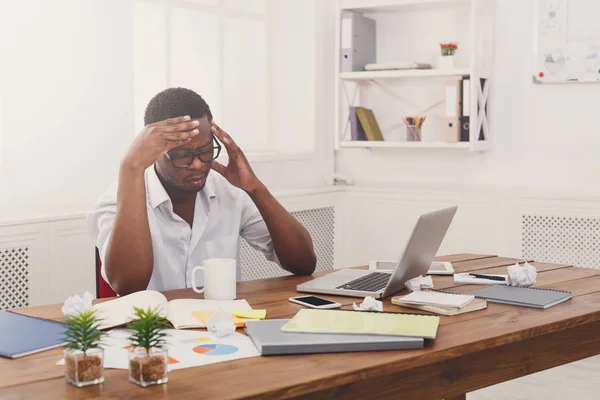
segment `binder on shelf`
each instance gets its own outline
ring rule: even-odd
[[[358,120],[356,111],[358,107],[354,106],[349,106],[349,113],[351,133],[351,141],[366,141],[368,140],[362,125]]]
[[[367,64],[375,63],[376,59],[376,20],[366,17],[362,14],[357,12],[347,10],[342,13],[340,38],[341,40],[340,47],[341,51],[340,58],[340,66],[341,72],[345,72],[364,71]]]
[[[461,102],[461,106],[462,110],[460,118],[461,123],[460,130],[460,142],[469,142],[470,126],[470,76],[466,76],[462,79]]]
[[[461,101],[461,80],[448,80],[445,85],[445,105],[444,128],[444,142],[458,142],[460,139],[460,117],[461,109],[460,105]]]
[[[488,111],[487,106],[487,99],[485,94],[486,92],[487,78],[479,78],[479,82],[481,89],[482,93],[484,93],[484,98],[483,100],[484,106],[483,110],[481,109],[480,104],[477,100],[476,104],[477,102],[477,113],[478,117],[482,113],[487,116]],[[483,122],[479,128],[479,133],[478,140],[487,140],[484,133],[484,125]]]
[[[361,125],[364,130],[366,136],[369,141],[384,141],[384,139],[372,110],[362,107],[357,107],[356,114]]]

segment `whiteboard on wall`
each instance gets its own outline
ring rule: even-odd
[[[600,82],[600,0],[535,0],[534,47],[534,54],[535,58],[533,76],[536,83]]]

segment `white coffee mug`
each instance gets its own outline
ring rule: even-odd
[[[196,293],[204,293],[204,298],[211,300],[232,300],[236,299],[236,285],[237,261],[234,259],[221,258],[219,259],[208,259],[204,261],[202,266],[198,266],[194,267],[191,274],[192,288]],[[196,285],[196,271],[203,271],[204,279],[204,285],[200,290]]]

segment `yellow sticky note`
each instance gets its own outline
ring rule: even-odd
[[[239,318],[250,319],[258,319],[260,320],[265,319],[266,315],[266,310],[262,309],[250,309],[252,310],[244,309],[232,309],[231,314],[232,312],[232,315]]]
[[[205,327],[207,323],[206,321],[214,314],[214,311],[192,311],[192,316],[196,318],[199,322],[203,324],[203,327]],[[245,327],[245,319],[239,319],[241,318],[234,316],[236,315],[232,315],[234,324],[237,327]],[[222,315],[225,315],[225,311],[222,310]]]

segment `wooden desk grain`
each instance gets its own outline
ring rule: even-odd
[[[258,357],[169,372],[168,384],[143,389],[129,382],[125,370],[105,370],[105,381],[102,385],[78,389],[64,382],[63,368],[55,365],[62,353],[56,349],[15,360],[0,359],[0,398],[166,398],[299,398],[303,399],[338,398],[358,399],[368,397],[413,399],[464,399],[467,392],[600,353],[600,271],[561,265],[534,263],[538,270],[537,287],[570,290],[574,299],[544,310],[489,303],[487,309],[455,316],[442,316],[437,339],[428,341],[424,349],[395,351]],[[286,300],[295,293],[295,286],[311,277],[283,277],[260,281],[240,282],[238,289],[239,298],[246,298],[253,307],[267,308],[267,318],[287,318],[293,316],[301,307]],[[490,273],[505,273],[507,266],[524,260],[473,254],[462,254],[437,258],[452,262],[458,272],[475,271]],[[450,277],[435,276],[435,287],[455,292],[471,292],[481,287],[474,285],[455,285]],[[49,318],[61,319],[60,305],[19,309],[23,313]],[[164,293],[169,299],[198,297],[190,290],[178,290]],[[325,296],[341,302],[347,308],[361,299]],[[409,312],[416,311],[392,305],[388,298],[384,303],[385,310]]]

